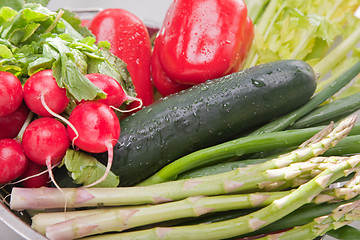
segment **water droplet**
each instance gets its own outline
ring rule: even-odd
[[[201,90],[205,91],[206,90],[208,89],[208,86],[204,85],[202,87],[201,85]]]
[[[255,87],[262,87],[266,86],[266,84],[263,79],[259,79],[261,78],[257,79],[251,79],[252,83]]]
[[[228,103],[224,103],[222,106],[222,108],[226,110],[227,109],[228,109],[230,104]]]

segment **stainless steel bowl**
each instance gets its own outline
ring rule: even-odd
[[[9,230],[16,234],[21,238],[28,240],[46,240],[47,238],[37,232],[33,229],[32,229],[30,225],[31,223],[31,219],[29,215],[25,212],[14,212],[9,209],[6,203],[1,200],[0,201],[0,221],[4,223],[8,226]],[[8,236],[6,232],[1,232],[0,239],[4,239]],[[2,200],[5,196],[5,192],[0,191]]]

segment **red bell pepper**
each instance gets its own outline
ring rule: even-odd
[[[155,45],[152,57],[152,78],[154,86],[157,90],[162,96],[167,96],[171,94],[173,94],[191,87],[191,85],[185,84],[181,84],[171,80],[166,74],[163,70],[161,65],[159,61],[157,47]]]
[[[253,36],[253,27],[251,22],[247,16],[247,8],[245,3],[241,0],[176,0],[171,4],[157,38],[159,60],[164,71],[170,79],[182,84],[196,84],[228,74],[239,69],[245,57],[243,52],[247,52],[248,45],[243,42],[252,42]]]
[[[99,12],[92,20],[89,28],[96,37],[97,41],[108,41],[111,45],[110,51],[125,62],[133,82],[138,98],[142,99],[144,105],[147,106],[154,102],[154,93],[151,78],[150,66],[151,56],[151,44],[148,31],[143,21],[130,12],[123,9],[106,9]],[[139,103],[134,103],[128,108],[133,108]]]

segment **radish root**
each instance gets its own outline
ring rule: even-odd
[[[49,176],[51,180],[55,186],[64,196],[65,201],[64,206],[64,212],[66,212],[67,206],[67,200],[65,196],[65,194],[63,190],[61,188],[57,183],[54,177],[52,169],[51,157],[47,157],[46,159],[46,163],[47,169],[49,173]]]
[[[131,109],[127,110],[122,110],[117,108],[113,106],[111,106],[109,107],[117,111],[124,113],[130,113],[134,111],[142,108],[143,106],[143,104],[142,99],[134,97],[128,96],[128,100],[130,100],[134,101],[139,102],[139,105]]]
[[[78,131],[76,129],[73,125],[73,124],[69,122],[66,118],[58,114],[51,110],[47,104],[46,105],[45,98],[45,93],[41,94],[41,102],[44,108],[54,117],[59,119],[65,123],[70,126],[70,127],[74,132],[76,136],[72,139],[72,147],[74,148],[75,145],[74,144],[75,140],[79,137]]]
[[[95,185],[100,183],[105,180],[110,172],[113,160],[113,144],[112,146],[111,141],[110,141],[106,143],[106,145],[108,153],[108,159],[107,166],[105,172],[102,177],[97,180],[94,182],[90,184],[83,186],[87,188],[90,187],[95,186]]]

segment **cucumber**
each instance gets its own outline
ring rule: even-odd
[[[118,143],[114,148],[114,160],[111,170],[120,177],[120,186],[130,186],[138,183],[150,176],[169,163],[191,152],[239,137],[242,133],[292,111],[306,103],[314,93],[316,86],[316,77],[312,69],[307,63],[297,60],[281,60],[261,65],[195,86],[189,89],[159,100],[150,106],[146,107],[121,121],[121,133]],[[96,156],[101,161],[107,161],[106,153]]]

